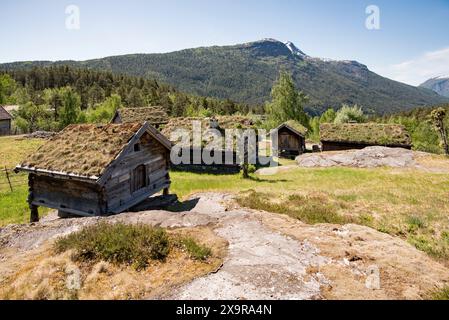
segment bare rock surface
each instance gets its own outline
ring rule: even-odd
[[[296,160],[300,167],[332,167],[336,166],[355,167],[365,168],[382,167],[382,166],[399,168],[406,167],[412,167],[416,166],[416,162],[414,159],[414,153],[413,151],[401,148],[391,148],[378,146],[374,146],[359,150],[355,150],[328,152],[308,154],[304,154],[297,157]]]
[[[320,289],[322,285],[326,285],[328,281],[321,273],[308,274],[307,270],[311,267],[319,268],[330,260],[320,255],[319,250],[307,241],[298,241],[266,227],[250,213],[244,210],[217,211],[219,206],[215,205],[215,211],[210,214],[221,217],[216,233],[229,242],[229,251],[221,269],[217,272],[195,280],[177,291],[171,298],[177,299],[310,299],[320,297]]]

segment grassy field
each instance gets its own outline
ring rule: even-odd
[[[29,209],[26,201],[28,188],[27,183],[27,174],[16,174],[11,171],[18,163],[35,150],[45,141],[41,139],[26,139],[19,137],[0,137],[0,226],[12,223],[23,223],[29,221]],[[2,171],[5,167],[9,170],[11,182],[13,188],[13,192],[11,192],[4,170]],[[45,214],[48,210],[40,207],[40,214]]]
[[[359,223],[402,238],[434,257],[449,263],[449,174],[435,173],[406,169],[402,170],[385,168],[371,169],[336,168],[314,169],[297,168],[269,176],[258,176],[252,175],[251,179],[243,179],[238,175],[218,175],[171,172],[172,184],[171,191],[184,199],[193,193],[212,191],[223,191],[237,193],[241,204],[258,209],[263,209],[290,215],[309,223],[329,222],[334,223]],[[14,192],[0,191],[0,225],[24,222],[28,220],[28,208],[25,201],[27,193],[26,186],[16,188]],[[11,138],[0,138],[1,155],[6,149],[9,154],[1,159],[8,159],[7,165],[18,162],[23,155],[35,148],[42,142],[38,140],[24,140],[8,144]],[[428,158],[440,164],[449,161],[439,156]]]

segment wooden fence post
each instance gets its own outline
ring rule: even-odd
[[[8,171],[5,165],[5,170],[6,176],[11,192],[13,192],[13,190],[9,176]]]
[[[249,139],[247,135],[245,135],[244,138],[244,144],[243,159],[242,168],[243,174],[242,174],[245,179],[249,178],[248,169],[249,163],[248,165],[249,160],[249,156],[248,152],[249,146],[248,147],[249,141]]]

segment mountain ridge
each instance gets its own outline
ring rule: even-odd
[[[449,75],[445,76],[440,76],[432,78],[426,81],[420,85],[420,87],[430,89],[442,96],[449,97]]]
[[[449,103],[449,99],[441,96],[428,89],[414,87],[385,78],[369,70],[366,65],[353,60],[331,60],[308,56],[291,42],[285,43],[275,39],[263,39],[257,41],[234,45],[222,46],[201,47],[165,53],[147,54],[143,53],[114,56],[82,61],[67,60],[61,61],[34,61],[0,64],[0,69],[10,69],[31,68],[35,66],[64,65],[101,70],[155,79],[173,85],[182,91],[200,95],[232,100],[243,103],[254,104],[264,104],[269,98],[271,88],[281,69],[291,73],[298,88],[306,93],[310,99],[306,109],[309,113],[319,114],[329,107],[339,108],[342,103],[361,105],[368,113],[391,113],[410,109],[421,106]]]

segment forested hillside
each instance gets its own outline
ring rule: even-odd
[[[332,61],[309,57],[291,44],[285,44],[272,38],[238,45],[220,47],[216,46],[184,50],[165,54],[135,54],[109,57],[79,62],[69,61],[50,62],[46,61],[12,63],[0,65],[0,69],[15,70],[37,66],[60,65],[69,65],[109,71],[115,74],[125,74],[158,80],[172,85],[180,90],[202,96],[209,96],[254,105],[264,104],[269,98],[271,88],[278,76],[280,70],[285,70],[292,75],[297,87],[310,97],[305,109],[312,114],[318,114],[330,107],[338,108],[343,104],[358,104],[368,113],[393,113],[419,106],[427,106],[449,102],[448,98],[442,97],[428,89],[414,87],[382,77],[370,71],[366,66],[355,61]]]
[[[231,114],[238,111],[246,113],[252,109],[249,105],[237,104],[229,100],[221,100],[191,95],[181,92],[173,87],[152,79],[116,74],[110,72],[76,68],[67,66],[55,66],[53,67],[34,67],[30,69],[21,69],[5,71],[1,71],[0,74],[9,74],[17,83],[20,87],[24,88],[33,102],[39,104],[42,100],[42,91],[46,89],[60,88],[67,86],[74,88],[81,98],[81,107],[84,109],[97,103],[101,102],[112,94],[119,94],[125,106],[161,105],[165,107],[172,116],[184,115],[189,106],[196,110],[204,107],[218,114]]]
[[[15,124],[25,132],[41,129],[48,130],[57,130],[70,123],[83,122],[106,122],[110,120],[114,111],[121,107],[139,107],[151,105],[162,105],[170,116],[200,116],[227,114],[255,112],[262,112],[262,107],[252,107],[242,104],[237,104],[229,100],[220,100],[213,98],[203,97],[182,93],[170,85],[163,84],[155,80],[138,77],[114,74],[110,72],[82,69],[66,66],[50,66],[48,67],[35,67],[28,69],[12,70],[0,72],[0,104],[15,104],[20,105],[20,109],[15,112]]]

